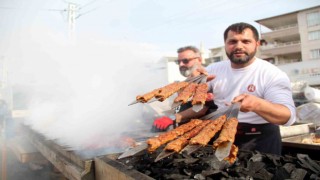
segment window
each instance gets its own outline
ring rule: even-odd
[[[312,13],[308,13],[307,16],[307,22],[308,26],[312,26],[319,25],[320,23],[320,13],[318,12],[314,12]]]
[[[216,57],[213,57],[213,61],[216,62],[222,61],[222,57],[220,56]]]
[[[320,30],[316,30],[318,31],[312,31],[308,33],[308,40],[315,40],[320,39]]]
[[[315,59],[320,58],[320,49],[316,49],[309,51],[311,52],[310,57],[311,59]]]

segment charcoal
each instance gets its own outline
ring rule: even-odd
[[[261,162],[251,162],[248,164],[248,168],[251,173],[255,173],[259,171],[263,168],[265,167],[265,163]]]
[[[273,174],[268,172],[266,169],[260,169],[260,171],[252,176],[254,177],[252,178],[256,179],[271,180],[273,178]]]
[[[255,162],[259,162],[263,161],[264,155],[263,155],[259,153],[252,155],[252,157],[248,160],[251,161]]]
[[[196,158],[189,158],[187,159],[176,159],[172,162],[175,164],[183,162],[187,164],[192,164],[200,160]]]
[[[274,166],[282,166],[281,162],[280,159],[281,161],[280,156],[270,154],[266,154],[267,159],[271,160],[271,162],[272,162]]]
[[[207,178],[201,174],[196,174],[194,177],[194,179],[199,180],[205,180]]]
[[[288,179],[290,178],[290,174],[282,167],[277,167],[275,170],[273,180],[279,180]]]
[[[175,180],[182,179],[180,180],[185,179],[189,179],[189,176],[178,174],[170,174],[172,175],[167,175],[166,174],[165,179],[170,179]]]
[[[226,161],[218,161],[211,146],[208,148],[202,148],[190,155],[182,154],[178,153],[163,159],[155,163],[154,160],[158,153],[152,154],[147,153],[138,157],[130,157],[129,159],[119,160],[125,163],[129,169],[135,169],[155,179],[204,179],[208,180],[213,179],[240,180],[261,179],[265,180],[300,179],[309,179],[320,180],[319,174],[319,166],[318,162],[312,160],[306,155],[299,155],[298,158],[289,155],[281,156],[269,154],[265,154],[255,151],[245,151],[239,150],[236,162],[231,165]]]
[[[293,179],[298,180],[303,180],[305,177],[307,173],[307,171],[303,169],[299,168],[298,168],[293,171],[292,172],[290,177]]]
[[[288,173],[290,173],[294,170],[296,169],[295,164],[290,163],[286,163],[283,167]]]
[[[310,159],[308,155],[304,154],[297,154],[297,158],[298,158],[300,162],[299,162],[302,167],[309,169],[311,169],[314,173],[319,174],[320,174],[320,168],[319,164],[318,164],[314,161]]]
[[[310,180],[320,180],[320,179],[319,175],[315,174],[311,174],[310,176]]]
[[[223,172],[222,170],[206,170],[208,171],[203,171],[202,174],[203,175],[206,177],[207,176],[213,175]]]
[[[214,170],[221,170],[226,168],[230,166],[230,164],[228,162],[224,161],[220,161],[215,157],[213,158],[209,158],[205,159],[205,162]]]
[[[229,177],[228,173],[225,172],[221,170],[209,170],[207,171],[203,171],[202,174],[204,177],[209,177],[213,179],[220,179]]]

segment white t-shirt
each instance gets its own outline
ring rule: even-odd
[[[272,103],[281,104],[289,108],[291,112],[291,116],[289,120],[285,125],[290,125],[294,123],[296,119],[296,109],[292,97],[290,81],[287,75],[277,67],[268,62],[258,58],[256,58],[254,62],[247,67],[239,69],[232,69],[230,60],[223,61],[211,64],[206,68],[209,74],[216,75],[215,79],[209,82],[209,85],[213,92],[215,104],[220,108],[226,107],[225,103],[230,103],[233,99],[235,97],[243,93],[251,94],[266,100]],[[238,118],[241,123],[259,124],[268,123],[268,122],[254,112],[239,112]]]

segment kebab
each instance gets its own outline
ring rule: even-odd
[[[160,89],[156,95],[155,93],[155,98],[156,98],[160,101],[162,102],[163,101],[170,96],[181,89],[187,86],[190,83],[186,82],[182,81],[183,82],[175,82],[168,85]]]
[[[210,120],[204,120],[202,123],[190,131],[186,133],[182,136],[175,140],[168,143],[164,149],[167,151],[173,151],[178,153],[179,152],[188,144],[190,139],[195,136],[207,125],[211,122],[213,122]]]
[[[229,119],[228,119],[224,125],[223,126],[220,134],[217,140],[214,141],[213,146],[216,150],[219,146],[222,146],[227,143],[234,143],[236,132],[237,131],[238,119],[234,117],[233,117]]]
[[[198,135],[194,137],[190,140],[190,144],[195,145],[199,145],[203,146],[207,145],[207,144],[214,136],[221,128],[225,122],[226,120],[226,115],[223,115],[219,117],[215,120],[211,122],[209,125],[202,129]]]
[[[172,83],[167,85],[163,87],[155,89],[153,91],[146,93],[145,94],[136,96],[136,101],[138,102],[145,103],[152,99],[154,97],[155,97],[160,101],[164,101],[166,98],[170,96],[174,93],[178,91],[182,88],[186,87],[189,83],[187,82],[174,82]]]
[[[159,89],[156,89],[152,91],[142,95],[138,95],[136,98],[137,101],[142,103],[146,103],[147,102],[154,97],[155,97],[156,93],[157,95],[161,89],[162,88],[157,88]]]
[[[192,105],[204,105],[207,97],[208,87],[209,86],[205,83],[200,83],[197,87],[194,95],[192,101]]]
[[[196,89],[198,85],[199,84],[194,83],[190,83],[186,88],[185,87],[181,93],[179,93],[179,95],[175,98],[174,102],[180,102],[184,104],[185,103],[187,103],[188,99],[194,94]]]
[[[147,140],[148,147],[148,151],[150,152],[154,152],[157,148],[166,143],[180,136],[189,131],[200,124],[202,121],[203,120],[196,119],[192,119],[191,121],[178,127],[167,132],[158,136],[158,137],[151,138]]]
[[[237,157],[238,151],[238,147],[233,144],[232,145],[230,151],[230,152],[229,156],[224,159],[224,160],[230,162],[228,163],[233,164],[235,161]]]

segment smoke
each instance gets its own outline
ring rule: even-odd
[[[28,110],[30,114],[25,123],[37,132],[42,134],[48,139],[54,140],[61,145],[77,150],[90,147],[99,148],[111,143],[123,132],[142,129],[151,129],[150,124],[153,119],[145,119],[152,116],[144,115],[143,104],[129,105],[137,95],[166,84],[166,73],[160,54],[155,47],[147,44],[130,42],[116,42],[91,35],[78,37],[75,42],[71,43],[64,39],[62,35],[51,33],[46,29],[44,34],[34,30],[29,34],[23,34],[18,38],[10,40],[6,55],[10,60],[10,75],[12,83],[28,89],[21,89],[21,91],[28,90]]]

